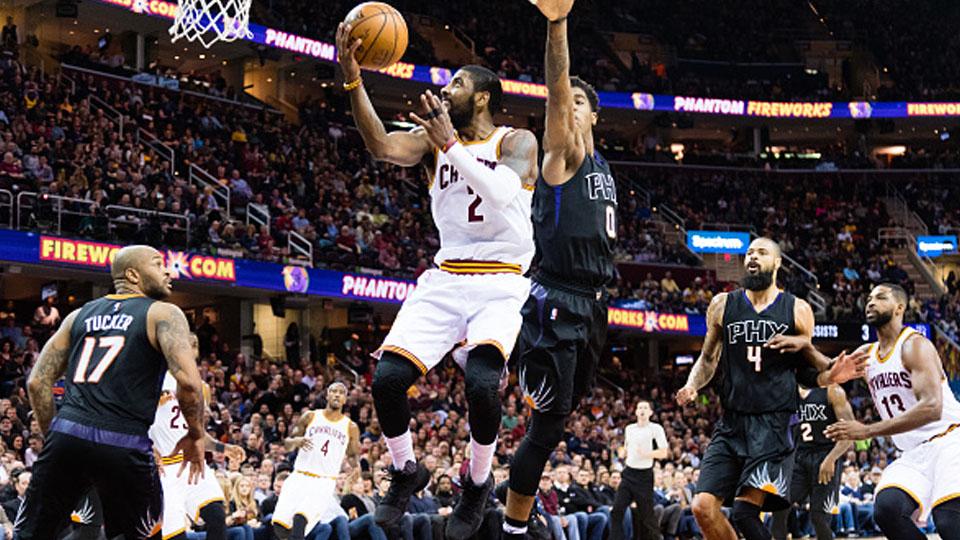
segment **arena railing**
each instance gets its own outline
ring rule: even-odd
[[[268,209],[265,205],[254,203],[248,203],[246,207],[246,224],[248,225],[252,223],[259,227],[265,225],[269,226],[271,217]]]
[[[294,231],[287,231],[288,245],[291,252],[291,256],[296,252],[308,260],[312,266],[314,260],[313,255],[314,255],[312,243],[302,235]]]
[[[901,241],[907,246],[905,250],[907,257],[931,287],[936,295],[940,296],[948,292],[939,277],[939,270],[933,259],[928,256],[921,256],[917,254],[915,247],[917,244],[917,237],[914,232],[904,227],[885,227],[878,230],[878,240],[885,241]]]
[[[13,194],[10,190],[0,189],[0,218],[1,222],[5,223],[8,228],[13,228],[15,202],[15,198]],[[3,212],[7,214],[4,216]]]
[[[191,184],[196,184],[202,188],[211,188],[213,196],[218,199],[218,203],[224,208],[228,216],[231,215],[231,188],[220,183],[215,177],[205,170],[191,163],[188,170],[188,179]]]
[[[942,320],[937,320],[931,326],[934,331],[934,341],[941,349],[941,355],[944,362],[944,368],[950,380],[957,380],[960,376],[960,343],[953,339],[950,334],[945,322]]]
[[[44,215],[46,211],[45,205],[50,204],[49,210],[55,213],[56,231],[58,235],[62,234],[64,217],[91,218],[97,218],[98,203],[92,200],[23,191],[17,194],[16,229],[22,229],[24,224],[22,219],[25,210],[30,210],[30,226],[37,226],[49,220],[51,226],[53,222],[52,217]],[[86,207],[86,211],[68,208],[67,205],[72,205],[81,209]],[[28,199],[31,203],[27,204]]]

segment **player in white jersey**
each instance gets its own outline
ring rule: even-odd
[[[438,96],[429,91],[420,97],[421,112],[409,116],[419,125],[411,131],[387,133],[364,89],[356,53],[361,40],[350,41],[350,25],[341,25],[337,34],[338,55],[357,128],[373,158],[403,166],[423,165],[428,177],[432,214],[439,231],[441,245],[435,259],[438,269],[427,270],[418,280],[416,291],[407,298],[376,356],[380,357],[371,387],[375,405],[393,463],[391,486],[375,513],[379,526],[392,529],[404,514],[410,496],[427,485],[430,475],[415,459],[408,426],[410,414],[406,391],[421,376],[434,367],[450,350],[465,372],[471,435],[471,462],[463,481],[464,493],[447,523],[446,536],[459,539],[471,537],[478,529],[493,485],[490,472],[501,416],[499,382],[522,325],[521,309],[531,289],[525,275],[535,251],[531,218],[532,195],[538,174],[536,137],[529,131],[495,126],[493,116],[500,108],[503,91],[498,75],[481,66],[465,66],[451,75],[447,70],[437,74],[437,83],[445,83]]]
[[[226,540],[224,494],[211,468],[205,464],[203,476],[191,485],[186,475],[181,474],[184,465],[182,452],[171,456],[178,442],[188,431],[176,396],[177,382],[170,372],[166,372],[161,389],[161,394],[154,421],[148,433],[154,447],[155,456],[160,467],[160,478],[164,499],[162,534],[163,540],[185,538],[188,525],[202,517],[206,528],[206,537],[210,540]],[[239,446],[222,444],[207,433],[205,443],[206,450],[226,453],[230,459],[243,461],[246,453]],[[210,400],[209,385],[203,384],[204,409],[208,407]],[[195,356],[199,354],[196,335],[190,334]]]
[[[335,495],[335,489],[345,456],[355,457],[359,450],[359,427],[342,411],[347,395],[347,387],[342,383],[336,382],[327,387],[327,407],[322,410],[305,412],[291,431],[290,436],[283,442],[287,451],[299,449],[294,465],[294,471],[285,481],[273,515],[274,531],[280,540],[302,540],[317,523],[326,523],[340,516],[347,517]]]
[[[941,539],[960,540],[960,404],[950,389],[936,348],[928,339],[902,323],[908,299],[906,292],[899,285],[881,284],[871,290],[866,307],[866,321],[877,330],[878,341],[861,347],[869,351],[866,379],[875,406],[882,420],[870,425],[851,420],[842,420],[826,428],[825,434],[833,440],[861,440],[879,436],[890,436],[902,454],[885,469],[876,488],[874,519],[886,537],[897,540],[926,538],[913,523],[931,514]]]

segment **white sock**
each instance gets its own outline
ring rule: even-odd
[[[519,527],[514,526],[510,524],[505,521],[502,528],[503,531],[509,534],[519,535],[526,534],[528,528],[527,526]]]
[[[398,470],[403,470],[407,462],[416,462],[410,431],[408,430],[401,435],[393,438],[385,437],[394,468]]]
[[[491,471],[492,459],[496,448],[497,440],[488,445],[481,445],[471,437],[471,448],[470,475],[472,480],[475,485],[482,485],[488,478]]]

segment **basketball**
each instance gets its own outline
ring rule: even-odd
[[[404,55],[408,42],[408,29],[401,13],[388,4],[381,2],[366,2],[356,6],[349,12],[344,22],[353,26],[349,37],[362,39],[362,43],[357,52],[357,60],[362,67],[370,69],[383,69],[395,63]]]

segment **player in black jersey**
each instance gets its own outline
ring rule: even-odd
[[[776,277],[782,262],[779,244],[767,238],[758,238],[751,243],[746,254],[743,289],[716,295],[708,308],[706,335],[701,355],[693,367],[686,384],[676,395],[681,406],[693,402],[699,390],[708,384],[719,367],[718,391],[724,411],[701,463],[701,472],[692,509],[706,539],[736,540],[736,533],[720,511],[723,504],[733,505],[732,520],[747,540],[772,538],[758,517],[761,510],[773,511],[789,506],[789,486],[792,473],[794,445],[790,435],[790,420],[798,405],[798,381],[809,387],[841,383],[862,375],[866,361],[866,354],[841,355],[831,369],[828,362],[819,359],[807,361],[802,354],[777,350],[778,336],[798,336],[810,340],[814,326],[814,315],[807,302],[777,288]]]
[[[181,309],[162,300],[171,294],[171,281],[160,253],[149,246],[129,246],[118,251],[111,267],[116,293],[91,301],[69,315],[43,349],[28,382],[29,399],[46,441],[33,469],[34,474],[15,524],[15,539],[52,538],[69,523],[71,511],[83,493],[95,486],[102,502],[106,537],[121,536],[126,539],[159,538],[161,529],[162,495],[148,430],[153,421],[165,370],[169,369],[178,382],[177,398],[190,431],[178,444],[173,454],[184,451],[184,468],[189,462],[191,482],[203,472],[202,384],[189,341],[189,327]],[[62,376],[66,377],[65,398],[55,417],[52,384]]]
[[[524,321],[514,355],[526,403],[533,409],[530,427],[512,460],[504,528],[505,537],[520,538],[524,533],[545,463],[562,438],[565,419],[592,384],[607,331],[607,287],[614,278],[613,251],[617,234],[616,215],[617,203],[616,186],[608,163],[596,152],[592,130],[598,119],[598,96],[594,89],[580,78],[570,77],[566,19],[574,0],[540,0],[535,3],[548,20],[545,66],[548,95],[543,143],[544,158],[534,195],[532,216],[537,251],[531,293],[522,311]]]
[[[832,517],[838,510],[838,498],[841,469],[835,464],[853,444],[849,441],[840,441],[835,443],[824,435],[827,426],[836,423],[838,419],[853,420],[854,415],[843,388],[838,385],[832,385],[827,388],[800,389],[800,404],[798,410],[793,438],[798,442],[790,491],[790,500],[795,503],[803,503],[809,496],[809,512],[818,540],[833,540],[831,525]],[[790,509],[775,512],[772,534],[776,540],[787,540],[787,525]]]

